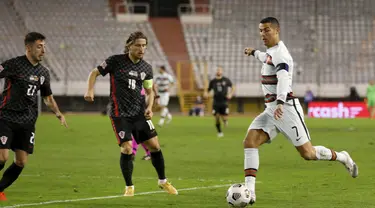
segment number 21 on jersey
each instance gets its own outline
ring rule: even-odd
[[[27,91],[27,95],[29,96],[33,96],[35,94],[37,86],[35,85],[30,85],[30,83]]]

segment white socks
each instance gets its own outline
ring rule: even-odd
[[[318,160],[329,160],[334,161],[336,160],[341,162],[344,163],[346,159],[346,156],[343,154],[339,152],[336,152],[323,146],[314,146],[316,152],[316,156]]]
[[[167,181],[167,179],[159,179],[158,182],[158,184],[165,184]]]
[[[165,106],[161,112],[161,117],[159,121],[159,124],[160,126],[164,124],[165,118],[166,116],[169,121],[170,121],[172,117],[173,116],[169,113],[169,109],[166,107]]]
[[[258,149],[256,148],[245,148],[244,151],[244,161],[245,179],[245,183],[246,187],[250,190],[255,191],[255,186],[256,174],[258,170],[259,166],[259,156]]]

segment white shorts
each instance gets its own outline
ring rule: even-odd
[[[169,93],[159,93],[159,97],[160,96],[158,104],[161,106],[168,106],[169,100]]]
[[[270,139],[269,142],[275,138],[280,131],[283,134],[292,142],[294,146],[300,146],[311,140],[310,139],[310,135],[304,121],[304,115],[303,110],[298,100],[299,99],[293,99],[284,104],[283,109],[283,115],[281,119],[277,120],[274,118],[273,114],[277,106],[272,106],[268,107],[259,115],[254,119],[250,126],[248,130],[253,129],[261,129],[268,134]]]

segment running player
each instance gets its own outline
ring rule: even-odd
[[[305,124],[303,111],[298,99],[293,96],[292,88],[293,60],[286,46],[279,38],[280,28],[278,20],[272,17],[268,17],[260,21],[259,28],[261,38],[267,48],[266,52],[262,52],[253,48],[246,48],[244,52],[248,56],[252,55],[264,64],[261,70],[262,78],[262,87],[265,97],[266,110],[254,119],[249,128],[244,143],[244,161],[245,183],[251,194],[251,199],[250,204],[254,204],[256,199],[255,192],[255,181],[257,172],[259,168],[259,159],[258,148],[263,144],[272,141],[280,131],[293,143],[293,144],[302,157],[307,160],[321,160],[338,161],[344,165],[354,179],[358,174],[358,168],[350,156],[346,151],[338,152],[327,148],[323,146],[312,146],[310,135]]]
[[[8,187],[18,178],[26,164],[28,159],[28,155],[33,153],[35,142],[35,124],[38,117],[38,109],[37,96],[39,89],[45,103],[55,114],[63,126],[68,127],[64,116],[60,111],[53,97],[50,85],[50,77],[49,70],[40,63],[45,55],[45,36],[36,32],[31,32],[26,35],[24,40],[26,51],[25,55],[12,58],[0,64],[0,78],[5,78],[5,85],[4,90],[0,98],[0,171],[4,168],[5,164],[8,159],[10,149],[15,152],[15,160],[5,171],[0,181],[0,201],[6,200],[4,190]]]
[[[124,196],[134,196],[134,186],[132,180],[133,165],[132,156],[132,140],[131,136],[133,135],[137,143],[144,143],[151,152],[151,161],[158,175],[158,185],[170,194],[178,194],[177,190],[167,181],[165,174],[164,158],[158,140],[157,133],[151,120],[153,115],[152,108],[154,99],[153,86],[153,73],[151,65],[144,61],[143,58],[147,45],[147,37],[141,32],[133,32],[126,41],[125,50],[125,54],[112,55],[90,73],[88,80],[88,89],[84,96],[86,101],[93,102],[94,98],[94,87],[97,76],[102,75],[110,74],[110,95],[111,111],[110,115],[113,129],[117,138],[121,153],[120,160],[120,166],[126,184]],[[144,99],[141,95],[142,85],[146,91],[147,97],[147,109],[144,108]]]
[[[172,116],[170,112],[169,113],[168,105],[170,97],[169,91],[170,87],[174,85],[174,80],[172,76],[166,72],[166,70],[164,66],[162,66],[158,69],[160,74],[155,77],[155,86],[159,94],[159,98],[158,103],[160,107],[161,113],[160,115],[161,117],[158,124],[160,127],[164,125],[165,119],[166,117],[167,119],[167,124],[171,122],[172,118]]]
[[[213,102],[213,112],[212,112],[215,117],[215,123],[218,134],[216,135],[219,137],[223,137],[224,135],[221,128],[221,125],[220,118],[223,122],[225,127],[226,126],[228,125],[228,117],[229,113],[228,102],[232,97],[234,92],[234,88],[230,79],[226,77],[223,76],[223,68],[220,66],[218,66],[216,74],[216,77],[210,81],[208,88],[204,93],[204,97],[206,98],[208,97],[208,93],[212,90],[214,91]]]

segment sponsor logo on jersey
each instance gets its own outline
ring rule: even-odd
[[[4,145],[5,145],[8,139],[9,138],[5,136],[1,136],[0,139],[1,143]]]
[[[131,70],[129,73],[129,75],[136,77],[138,76],[138,72]]]
[[[368,110],[367,112],[365,103],[361,102],[312,102],[311,104],[310,102],[308,109],[308,113],[309,117],[320,118],[349,118],[364,117],[368,117],[369,115]]]
[[[35,75],[31,75],[29,79],[32,81],[39,81],[39,77]]]
[[[268,55],[265,62],[266,63],[270,65],[273,65],[272,58],[272,57]]]

